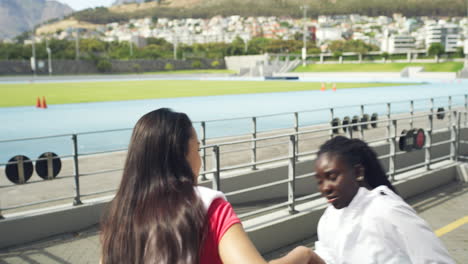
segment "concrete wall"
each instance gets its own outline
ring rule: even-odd
[[[225,64],[223,59],[217,60],[219,64],[217,67],[212,67],[213,59],[182,60],[162,59],[158,59],[156,60],[109,60],[112,65],[112,70],[108,73],[127,73],[140,72],[161,71],[165,71],[165,65],[169,63],[173,65],[174,70],[178,70],[193,69],[192,63],[195,61],[200,61],[201,65],[200,69],[209,69],[213,68],[220,69],[225,69]],[[95,62],[86,60],[74,61],[76,60],[52,60],[52,66],[53,74],[83,74],[100,73]],[[0,75],[10,75],[33,74],[29,60],[0,60]],[[38,68],[37,74],[48,75],[48,63],[45,59],[43,68]]]

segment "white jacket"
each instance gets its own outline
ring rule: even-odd
[[[420,218],[412,208],[386,186],[380,186],[370,191],[361,186],[348,207],[339,210],[330,205],[325,211],[318,224],[318,240],[315,245],[316,252],[327,264],[340,264],[351,263],[362,264],[371,263],[400,264],[411,263],[416,264],[455,263],[451,258],[445,248],[424,220]]]

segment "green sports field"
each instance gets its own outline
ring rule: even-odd
[[[94,102],[165,98],[223,95],[280,92],[315,90],[321,90],[321,83],[313,82],[267,81],[205,81],[183,80],[149,80],[147,81],[126,81],[92,82],[54,83],[3,84],[0,84],[0,107],[27,106],[31,106],[35,105],[37,96],[45,96],[48,104],[60,104]],[[337,83],[336,89],[351,88],[358,88],[385,86],[399,86],[408,84],[388,83]],[[325,87],[331,91],[333,84],[327,83]]]
[[[420,67],[424,67],[424,71],[429,72],[455,72],[460,71],[463,67],[463,62],[445,62],[441,63],[372,63],[350,64],[346,63],[342,64],[311,64],[304,66],[306,67],[301,66],[297,67],[293,72],[399,72],[405,68],[409,66]]]

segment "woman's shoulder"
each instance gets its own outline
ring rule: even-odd
[[[225,201],[227,200],[224,194],[224,193],[205,187],[201,186],[197,186],[195,187],[197,195],[199,196],[203,203],[205,210],[208,210],[213,202],[214,201],[218,199],[221,199]]]
[[[396,194],[386,186],[378,186],[371,191],[372,195],[371,196],[372,198],[369,204],[367,212],[374,218],[378,219],[379,221],[392,222],[401,218],[408,217],[413,217],[417,215],[413,208],[403,200],[400,196]]]

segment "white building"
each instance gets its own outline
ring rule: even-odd
[[[428,50],[432,43],[438,43],[442,44],[445,48],[445,52],[455,52],[457,47],[457,43],[460,37],[460,29],[458,25],[452,24],[430,24],[426,26],[426,36],[425,40],[426,48]]]
[[[406,53],[414,51],[416,48],[416,39],[412,36],[408,34],[389,34],[386,32],[382,41],[381,47],[381,51],[383,52],[387,52],[391,54],[398,53]]]
[[[316,34],[316,39],[318,43],[322,43],[328,41],[341,40],[342,38],[342,30],[341,28],[331,27],[321,27],[317,29]]]

